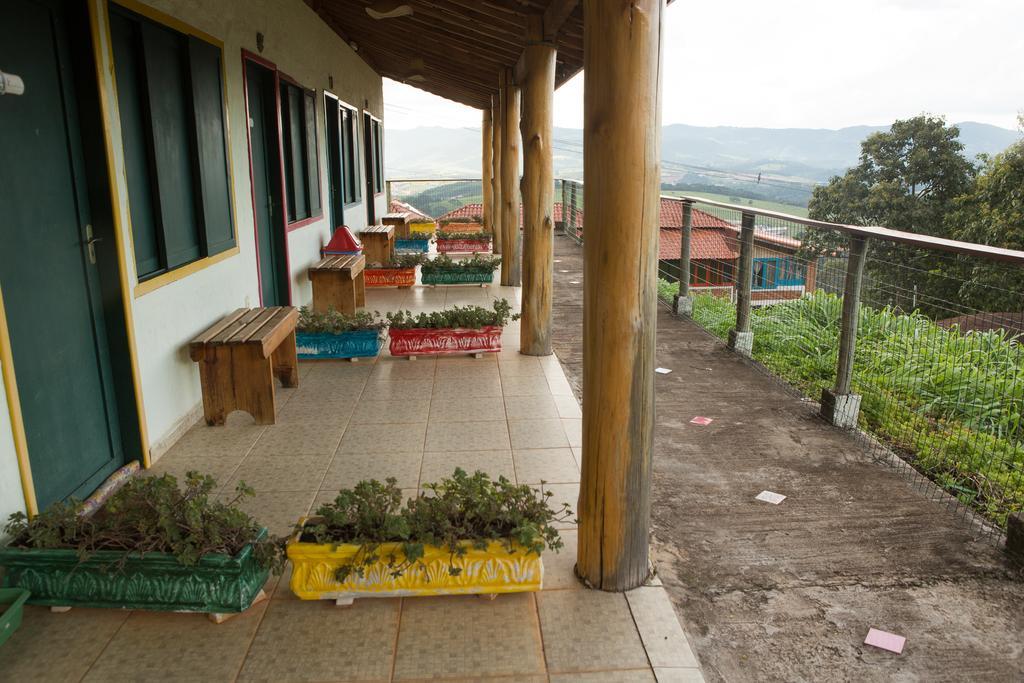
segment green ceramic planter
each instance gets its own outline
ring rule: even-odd
[[[421,273],[421,280],[422,284],[488,284],[492,283],[494,274],[493,271],[486,271],[459,269],[454,269],[450,270],[435,270]]]
[[[122,567],[116,566],[125,554],[114,551],[98,551],[81,563],[74,549],[27,549],[8,546],[0,549],[0,566],[5,567],[4,586],[23,588],[30,592],[29,604],[148,610],[223,613],[241,612],[250,606],[269,576],[269,570],[261,567],[254,558],[252,546],[247,546],[235,556],[206,555],[193,567],[182,565],[172,555],[159,553],[129,556]],[[260,538],[268,533],[263,529]]]
[[[0,647],[6,642],[20,626],[23,612],[23,605],[30,595],[28,591],[20,588],[0,588],[0,625]]]

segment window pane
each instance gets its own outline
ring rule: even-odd
[[[320,190],[320,182],[318,149],[316,133],[316,122],[315,95],[313,91],[307,91],[304,95],[306,174],[308,193],[309,216],[318,216],[322,214]]]
[[[290,154],[289,159],[293,181],[293,190],[294,214],[296,221],[309,217],[309,210],[306,179],[305,128],[304,101],[303,94],[297,87],[288,87],[289,130],[287,134],[290,139]]]

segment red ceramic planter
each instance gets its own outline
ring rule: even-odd
[[[445,239],[437,239],[437,249],[439,253],[479,253],[491,251],[491,240],[485,240]]]
[[[400,356],[469,354],[501,351],[502,326],[489,326],[479,329],[389,329],[390,342],[389,347],[391,355]]]
[[[416,276],[415,268],[396,269],[394,268],[381,268],[375,269],[368,268],[364,269],[365,286],[370,288],[381,287],[410,287],[415,284]]]

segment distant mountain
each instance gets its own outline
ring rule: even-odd
[[[695,126],[673,124],[664,127],[662,133],[663,178],[666,182],[688,187],[707,186],[731,191],[744,188],[792,203],[805,203],[812,186],[857,164],[862,140],[870,134],[888,128],[884,126],[854,126],[836,130],[795,128],[785,129]],[[481,142],[479,129],[425,127],[409,130],[387,130],[386,169],[390,178],[480,177]],[[980,153],[994,154],[1003,150],[1020,137],[1016,131],[976,122],[958,123],[966,155],[972,159]],[[582,178],[582,130],[555,128],[554,163],[556,176]],[[760,186],[756,180],[759,173],[764,176]]]

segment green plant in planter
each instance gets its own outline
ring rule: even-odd
[[[405,241],[419,241],[428,242],[434,239],[434,233],[430,232],[410,231],[408,235],[398,238],[399,239]]]
[[[443,220],[438,224],[442,227],[448,225],[471,224],[482,224],[483,220],[482,216],[478,214],[475,214],[471,216],[459,216]]]
[[[415,267],[427,263],[429,260],[425,254],[418,253],[412,254],[397,254],[389,262],[383,263],[375,263],[367,264],[366,268],[379,269],[406,269]]]
[[[423,264],[421,271],[425,274],[441,271],[460,270],[466,270],[492,272],[502,261],[502,257],[474,254],[471,258],[458,260],[454,260],[445,254],[440,254]]]
[[[129,555],[155,553],[170,554],[183,566],[195,566],[204,556],[215,554],[235,556],[247,545],[253,545],[254,556],[260,566],[279,574],[284,566],[283,545],[281,539],[259,538],[263,527],[238,507],[240,502],[255,492],[242,482],[238,483],[233,498],[222,502],[212,497],[217,484],[214,478],[191,471],[186,474],[184,489],[179,487],[177,478],[169,474],[156,477],[140,477],[131,479],[91,516],[79,516],[77,502],[58,502],[30,520],[21,512],[11,515],[4,530],[13,537],[10,546],[39,549],[76,549],[80,561],[85,561],[96,551],[124,551],[123,562]]]
[[[572,511],[566,503],[554,510],[548,507],[552,492],[511,483],[504,476],[495,481],[479,470],[473,476],[457,468],[451,478],[423,486],[428,493],[402,505],[402,494],[395,479],[361,481],[352,489],[342,489],[333,502],[322,505],[316,512],[318,520],[297,530],[302,541],[323,544],[350,544],[360,546],[353,560],[336,568],[336,579],[344,581],[353,574],[363,578],[366,568],[384,559],[392,576],[399,577],[407,571],[425,568],[421,561],[427,545],[448,550],[452,559],[463,557],[470,548],[486,549],[491,542],[500,542],[510,554],[521,550],[528,554],[540,554],[546,549],[558,551],[563,545],[554,523],[572,518]],[[403,557],[381,557],[381,544],[400,543]],[[462,570],[449,563],[449,575],[458,575]]]
[[[380,312],[357,311],[354,315],[350,315],[331,309],[324,313],[314,311],[307,306],[300,308],[299,317],[296,329],[300,332],[326,334],[341,334],[347,332],[366,330],[381,330],[386,327],[386,321],[380,318]]]
[[[440,230],[436,234],[438,241],[451,240],[486,241],[492,240],[492,233],[480,231],[476,232],[459,232],[455,230],[448,231]]]
[[[505,299],[497,299],[490,310],[479,306],[454,307],[438,311],[420,313],[415,315],[408,311],[388,312],[386,316],[389,327],[396,329],[480,329],[484,327],[495,326],[503,327],[511,320],[518,320],[520,315],[511,313],[511,304]]]

